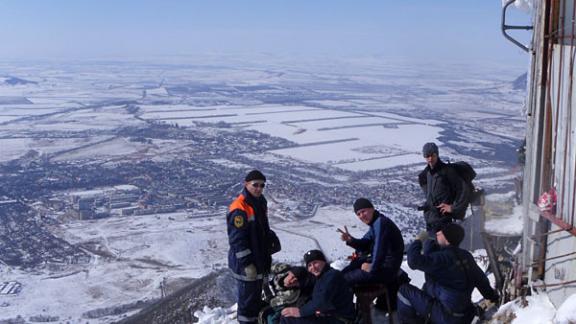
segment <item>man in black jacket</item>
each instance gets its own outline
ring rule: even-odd
[[[452,222],[453,216],[465,213],[469,203],[471,195],[470,189],[459,175],[455,169],[450,167],[440,159],[437,145],[434,143],[426,143],[423,147],[423,155],[427,164],[426,168],[420,173],[419,178],[420,184],[426,196],[426,202],[421,208],[424,212],[424,216],[426,223],[426,227],[430,235],[434,235],[443,225]]]
[[[342,324],[352,322],[355,316],[355,311],[353,301],[353,295],[351,289],[339,271],[331,268],[322,252],[318,250],[310,250],[303,256],[306,263],[307,270],[316,277],[310,301],[300,307],[289,307],[282,310],[282,314],[281,323],[290,324],[319,323]]]
[[[445,225],[436,235],[436,241],[427,239],[425,233],[421,233],[408,249],[407,254],[408,265],[413,269],[423,271],[425,275],[425,283],[422,290],[410,284],[405,284],[400,287],[398,294],[398,313],[401,323],[408,324],[425,323],[449,323],[459,324],[470,323],[474,317],[475,310],[471,300],[471,295],[474,288],[478,288],[481,294],[487,299],[494,302],[498,302],[498,294],[490,285],[488,278],[476,263],[473,256],[467,251],[458,247],[464,236],[464,230],[461,226],[454,223]],[[424,244],[424,253],[421,252]]]

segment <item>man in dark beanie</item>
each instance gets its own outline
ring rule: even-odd
[[[471,196],[470,188],[454,168],[450,167],[439,158],[439,153],[438,146],[434,143],[425,143],[422,150],[423,156],[426,161],[427,166],[418,176],[420,185],[425,195],[426,200],[423,206],[419,207],[423,211],[427,229],[430,235],[434,235],[435,232],[445,224],[451,222],[454,217],[459,217],[464,215],[469,204]]]
[[[408,265],[415,270],[422,270],[425,274],[425,283],[422,289],[406,283],[400,287],[398,294],[398,313],[401,323],[423,323],[427,321],[433,323],[469,323],[473,320],[475,311],[471,298],[472,291],[477,288],[484,297],[493,302],[498,303],[498,293],[491,287],[488,279],[482,270],[477,264],[471,253],[458,247],[464,237],[464,229],[458,224],[452,223],[443,226],[436,234],[436,241],[418,236],[408,249],[407,254]]]
[[[353,321],[355,317],[355,311],[353,301],[353,295],[350,288],[339,271],[330,267],[326,260],[325,255],[319,250],[310,250],[304,256],[307,270],[316,278],[310,301],[299,307],[289,307],[282,310],[282,314],[281,323],[290,324],[319,323],[340,324],[349,323]]]
[[[322,261],[327,262],[327,261],[322,251],[318,250],[311,250],[304,254],[304,261],[306,265],[307,268],[310,263],[310,262],[318,260]]]
[[[356,250],[355,257],[347,267],[342,270],[345,279],[352,285],[379,283],[386,284],[390,293],[392,310],[385,309],[385,300],[378,299],[377,306],[391,313],[395,310],[395,295],[401,281],[407,280],[407,276],[400,268],[403,260],[404,242],[400,231],[393,221],[376,210],[370,200],[363,198],[359,198],[353,203],[354,212],[361,221],[370,227],[361,239],[352,237],[346,228],[337,230],[341,233],[341,238],[349,246]]]
[[[245,177],[245,182],[249,182],[255,180],[261,180],[264,184],[266,181],[266,177],[258,170],[251,170]]]
[[[368,199],[364,198],[359,198],[354,202],[353,207],[355,215],[359,210],[367,208],[374,208],[373,204]]]
[[[280,250],[280,244],[276,235],[269,227],[267,211],[267,202],[263,194],[266,178],[259,170],[252,170],[245,177],[243,190],[230,206],[227,216],[227,229],[230,247],[228,255],[229,266],[238,282],[238,311],[237,318],[240,323],[256,323],[258,319],[258,314],[262,306],[261,298],[263,278],[270,270],[272,260],[271,255]]]
[[[437,235],[442,234],[446,240],[451,246],[458,247],[464,238],[465,234],[463,227],[454,223],[450,223],[443,226],[440,231],[437,232]]]

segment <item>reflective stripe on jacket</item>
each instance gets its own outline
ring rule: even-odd
[[[240,195],[234,200],[230,206],[227,216],[227,229],[230,248],[228,255],[229,267],[234,273],[234,277],[241,280],[250,281],[246,276],[244,269],[251,264],[255,265],[257,272],[257,279],[262,279],[263,274],[269,273],[271,262],[271,257],[268,250],[270,245],[270,230],[267,215],[267,201],[263,196],[256,198],[251,195],[245,188]]]

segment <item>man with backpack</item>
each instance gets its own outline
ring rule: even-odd
[[[427,164],[426,168],[419,174],[419,183],[426,196],[425,204],[418,209],[423,210],[426,223],[426,229],[432,237],[443,225],[453,222],[453,219],[463,219],[470,201],[472,193],[471,179],[465,180],[461,173],[458,165],[445,163],[440,159],[437,145],[431,142],[424,144],[422,152]],[[474,173],[468,178],[472,178],[476,175],[468,164],[462,163],[469,169],[467,173]]]
[[[405,284],[400,287],[398,294],[398,313],[401,323],[405,324],[428,323],[470,323],[475,315],[475,308],[471,300],[472,292],[476,287],[487,300],[497,303],[499,298],[497,292],[491,287],[488,279],[483,271],[479,267],[470,252],[458,247],[464,237],[464,229],[459,225],[452,222],[443,226],[436,234],[436,241],[427,239],[427,232],[423,231],[409,247],[407,251],[407,260],[410,268],[423,271],[425,275],[425,282],[422,290],[410,284]]]

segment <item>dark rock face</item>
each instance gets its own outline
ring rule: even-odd
[[[200,310],[205,306],[212,307],[229,307],[236,302],[236,283],[227,270],[219,270],[195,281],[163,299],[143,309],[137,314],[118,322],[124,324],[149,323],[171,323],[178,324],[191,323],[198,320],[192,316],[196,310]]]
[[[525,90],[527,86],[527,73],[524,73],[514,80],[512,84],[514,90]]]

